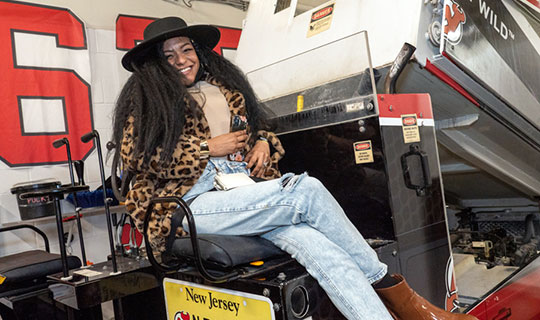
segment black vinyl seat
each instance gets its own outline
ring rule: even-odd
[[[255,261],[263,261],[268,259],[287,255],[268,240],[255,236],[228,236],[208,234],[200,234],[198,237],[198,243],[200,250],[201,257],[205,265],[208,265],[221,270],[229,270],[235,267],[245,265]],[[196,260],[193,249],[190,237],[183,237],[175,240],[169,253],[177,259],[188,257],[192,260]]]
[[[47,276],[57,273],[62,272],[62,263],[60,254],[56,254],[50,253],[48,240],[45,234],[33,225],[19,225],[11,227],[0,228],[0,232],[10,231],[12,230],[26,228],[32,229],[42,236],[45,242],[45,250],[33,250],[5,256],[0,258],[0,297],[10,296],[24,292],[29,292],[47,286]],[[67,260],[69,269],[77,268],[81,266],[81,262],[78,257],[70,256]]]
[[[195,265],[200,275],[208,281],[213,282],[220,282],[229,281],[261,273],[268,269],[295,261],[288,254],[277,247],[272,242],[257,236],[237,236],[206,234],[197,234],[195,222],[189,206],[180,198],[172,196],[152,199],[146,213],[143,233],[149,261],[157,269],[163,272],[177,271],[182,264]],[[177,203],[177,208],[173,215],[171,223],[171,230],[176,230],[177,226],[181,226],[182,221],[186,216],[190,231],[188,236],[177,238],[170,236],[166,243],[166,250],[162,255],[162,259],[167,265],[158,263],[154,257],[147,235],[148,225],[155,203]],[[256,261],[262,261],[265,266],[255,271],[247,271],[251,263]]]

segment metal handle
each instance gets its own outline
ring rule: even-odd
[[[99,137],[96,130],[94,130],[85,134],[81,137],[81,141],[84,143],[87,143],[95,137]]]
[[[0,232],[2,232],[20,229],[26,228],[31,229],[37,233],[43,238],[45,247],[45,250],[50,253],[50,249],[49,242],[48,238],[45,233],[38,228],[32,225],[24,224],[23,225],[19,225],[7,227],[0,228]]]
[[[103,198],[105,210],[110,249],[111,255],[111,260],[114,274],[118,273],[118,269],[117,265],[116,254],[114,243],[113,233],[111,223],[111,219],[112,219],[109,207],[109,201],[107,197],[106,188],[103,159],[101,148],[100,138],[99,134],[97,130],[93,130],[82,136],[81,139],[82,142],[87,143],[94,139],[95,139],[97,152],[98,156],[98,160],[100,175],[101,180],[103,188]],[[115,226],[116,224],[116,214],[114,214],[113,217]]]
[[[177,209],[181,209],[187,218],[189,229],[189,233],[196,265],[198,270],[202,277],[211,282],[215,283],[229,281],[235,279],[240,275],[236,270],[220,276],[213,275],[204,267],[198,242],[196,227],[193,215],[189,207],[182,198],[171,196],[152,199],[146,212],[143,228],[143,234],[148,258],[151,264],[157,269],[162,272],[168,272],[177,270],[179,268],[179,264],[175,265],[166,265],[158,263],[153,254],[153,251],[147,234],[149,222],[153,212],[154,205],[157,203],[177,203]],[[175,232],[175,230],[171,230],[171,232]]]
[[[67,138],[61,138],[56,140],[52,142],[52,144],[54,148],[59,148],[65,144],[69,143]]]
[[[405,184],[407,188],[412,189],[416,191],[417,196],[425,196],[428,188],[432,187],[432,179],[430,173],[428,158],[427,154],[420,150],[419,146],[415,144],[410,146],[410,151],[406,153],[401,156],[401,162],[404,180]],[[422,169],[423,185],[415,185],[411,182],[410,173],[410,169],[407,160],[410,156],[417,156],[419,157]]]

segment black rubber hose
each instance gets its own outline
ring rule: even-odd
[[[395,91],[395,87],[397,80],[400,75],[416,49],[415,47],[408,43],[404,43],[404,44],[398,55],[394,61],[387,74],[385,79],[384,86],[384,94],[394,94],[396,90]]]

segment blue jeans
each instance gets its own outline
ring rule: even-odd
[[[213,179],[216,173],[216,167],[223,173],[248,172],[244,163],[215,159],[210,162],[196,185],[184,197],[185,201],[199,195],[190,205],[199,233],[205,233],[229,235],[258,235],[269,240],[296,259],[320,284],[334,304],[347,319],[392,319],[371,285],[386,274],[387,266],[379,261],[376,254],[349,220],[337,202],[320,182],[306,174],[296,175],[289,173],[278,179],[225,191],[205,192],[213,188]],[[183,223],[187,231],[187,223]]]

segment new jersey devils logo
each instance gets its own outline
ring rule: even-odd
[[[175,313],[175,315],[174,320],[190,320],[190,316],[189,313],[182,311]]]
[[[454,272],[453,259],[451,255],[447,262],[445,278],[446,282],[446,294],[445,309],[448,311],[453,311],[459,309],[458,294],[458,290],[457,290],[454,276]]]
[[[444,28],[444,36],[450,43],[454,45],[458,44],[461,40],[463,33],[463,26],[466,21],[466,16],[462,8],[457,3],[453,1],[447,0],[445,3],[445,11],[443,24]]]

